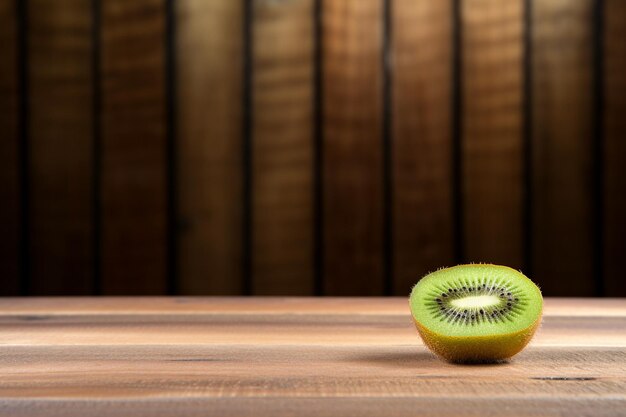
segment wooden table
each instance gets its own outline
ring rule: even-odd
[[[177,298],[42,298],[0,299],[0,415],[23,416],[257,416],[407,416],[412,415],[481,416],[511,415],[520,416],[626,416],[626,299],[546,299],[544,322],[539,333],[527,349],[507,364],[463,366],[448,364],[433,357],[421,343],[412,324],[406,298]]]

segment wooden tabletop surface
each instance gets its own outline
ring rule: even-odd
[[[374,416],[383,417],[425,415],[466,416],[626,416],[626,299],[546,299],[543,325],[529,347],[508,363],[493,365],[455,365],[442,362],[426,350],[413,327],[406,299],[394,298],[26,298],[0,299],[0,416],[257,416]]]

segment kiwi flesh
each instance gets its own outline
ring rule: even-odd
[[[418,331],[426,346],[439,356],[451,362],[464,363],[474,363],[497,362],[511,357],[521,351],[532,338],[541,321],[543,306],[543,300],[539,288],[528,278],[520,272],[508,267],[489,264],[468,264],[438,270],[423,277],[413,288],[409,301],[411,312]]]

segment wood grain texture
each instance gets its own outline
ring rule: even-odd
[[[396,294],[407,295],[419,277],[444,265],[450,265],[453,261],[453,232],[451,129],[452,36],[451,1],[407,0],[398,0],[393,3],[392,18],[393,115],[393,230],[394,242],[393,289]]]
[[[243,34],[243,2],[224,0],[207,1],[197,0],[176,1],[177,114],[177,176],[179,227],[179,292],[186,294],[240,294],[242,289],[243,156],[242,138]]]
[[[102,291],[106,294],[163,294],[166,289],[167,250],[166,233],[167,216],[165,96],[165,17],[164,2],[160,0],[141,0],[130,2],[122,0],[107,0],[102,3],[101,33],[102,53],[102,172],[101,176],[102,202]]]
[[[382,107],[382,2],[377,0],[325,0],[323,4],[322,64],[323,136],[323,224],[324,292],[329,295],[373,295],[383,293],[383,234]]]
[[[465,260],[472,262],[489,262],[521,268],[523,257],[523,221],[522,76],[523,0],[516,0],[503,2],[498,0],[464,0],[462,4],[462,110],[462,191],[464,234],[463,250]]]
[[[312,136],[313,100],[313,2],[309,0],[296,0],[285,2],[264,0],[255,2],[253,26],[254,51],[253,64],[253,200],[253,294],[312,294],[313,290],[313,140]]]
[[[626,236],[626,181],[626,112],[626,41],[626,2],[618,0],[605,0],[604,19],[605,24],[604,39],[604,80],[605,110],[604,129],[605,133],[604,144],[605,201],[604,225],[605,271],[605,292],[613,296],[626,296],[626,280],[618,278],[622,275]]]
[[[534,277],[546,295],[593,295],[593,247],[592,138],[592,1],[547,0],[534,3],[533,11],[532,48],[532,109],[533,113],[532,140],[532,189],[533,194],[532,255]],[[567,277],[566,285],[560,280],[559,276]]]
[[[91,3],[80,0],[33,0],[28,2],[28,29],[29,139],[29,180],[30,208],[29,212],[30,236],[29,260],[30,266],[29,292],[33,294],[66,295],[91,294],[93,287],[93,225],[92,220],[93,165],[93,124],[92,25]]]
[[[562,401],[545,396],[534,396],[532,403],[517,399],[512,400],[501,398],[477,399],[466,397],[460,399],[422,398],[399,397],[395,398],[299,398],[265,398],[261,396],[254,398],[175,398],[163,399],[161,404],[150,409],[146,409],[142,400],[122,399],[112,404],[104,398],[98,402],[99,416],[105,417],[122,415],[145,416],[170,416],[173,412],[187,417],[206,416],[208,410],[217,415],[228,417],[249,417],[259,416],[259,409],[268,416],[297,416],[333,417],[339,415],[353,415],[378,417],[383,414],[390,417],[415,416],[416,410],[423,416],[470,416],[483,417],[485,408],[497,410],[490,415],[499,416],[507,416],[503,411],[512,408],[519,410],[516,415],[522,417],[565,414],[574,417],[594,415],[600,417],[609,417],[620,416],[620,407],[624,407],[624,401],[620,398],[614,399],[610,397],[601,401],[569,395],[568,405],[564,407]],[[17,400],[7,403],[6,410],[17,416],[80,416],[89,414],[94,408],[91,402],[77,401],[68,401],[61,406],[52,400],[36,401]]]
[[[18,32],[16,2],[9,0],[1,0],[0,5],[0,66],[0,129],[2,136],[0,143],[0,206],[0,274],[2,281],[0,288],[0,295],[16,295],[19,291],[20,266],[19,268],[20,214],[19,142],[19,123],[18,96],[19,92],[18,65]]]
[[[175,298],[0,298],[0,373],[0,412],[16,416],[151,415],[205,416],[207,411],[224,416],[415,415],[415,409],[428,416],[497,416],[514,415],[621,416],[626,405],[626,337],[622,330],[626,325],[626,302],[622,299],[546,299],[543,325],[529,347],[511,361],[493,366],[465,366],[448,364],[435,358],[422,344],[412,324],[406,298]]]
[[[253,62],[253,142],[253,208],[252,282],[254,294],[292,295],[311,295],[313,291],[313,167],[314,154],[313,133],[313,31],[313,0],[294,0],[279,2],[272,0],[254,1],[253,36],[254,41]]]

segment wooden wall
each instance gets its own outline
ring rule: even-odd
[[[626,282],[620,265],[626,249],[626,3],[621,0],[77,0],[0,0],[0,295],[116,294],[405,295],[421,275],[441,266],[464,262],[496,262],[523,269],[551,296],[626,296]]]

